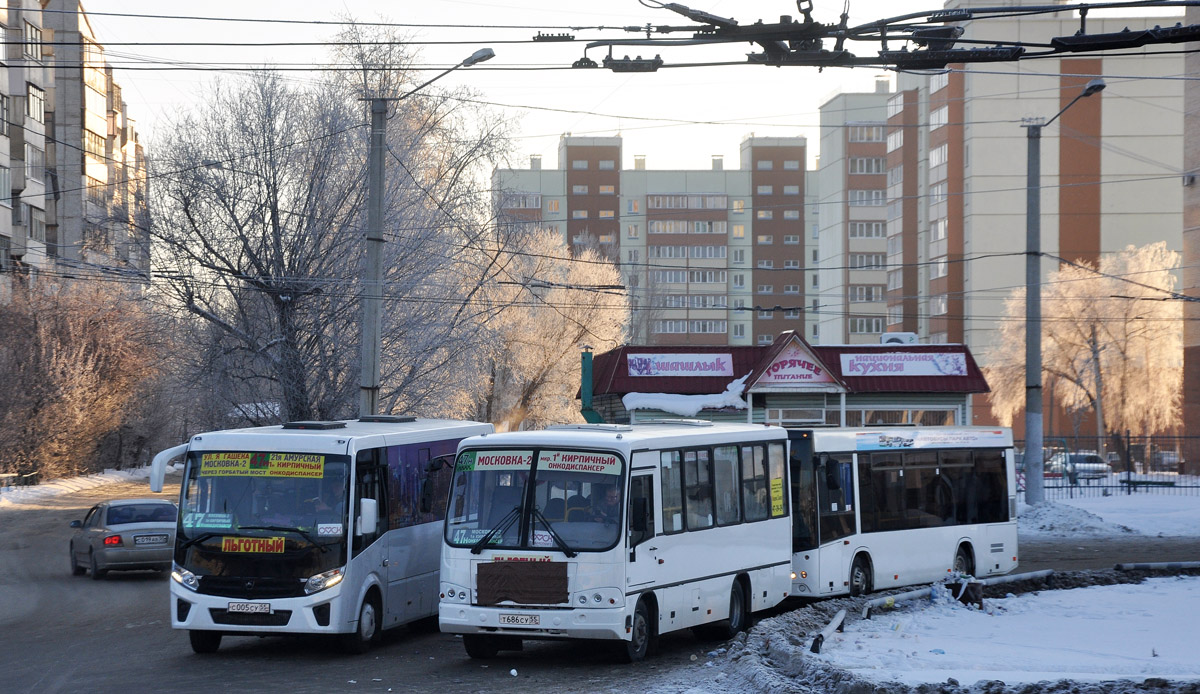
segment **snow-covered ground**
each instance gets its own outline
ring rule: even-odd
[[[0,487],[0,509],[16,504],[33,503],[48,498],[85,489],[90,489],[117,482],[126,482],[140,480],[149,480],[150,466],[125,470],[107,470],[101,473],[81,477],[55,480],[37,486],[14,486]],[[175,468],[168,466],[168,471]],[[149,495],[149,486],[146,491]]]

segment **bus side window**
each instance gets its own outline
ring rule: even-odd
[[[630,519],[630,549],[655,536],[655,515],[653,501],[653,479],[651,475],[636,475],[631,480],[631,486],[629,507]]]
[[[822,455],[821,460],[822,469],[818,473],[818,490],[819,530],[821,544],[848,536],[855,532],[854,513],[852,505],[847,499],[852,499],[853,491],[844,481],[846,472],[843,468],[852,464],[849,455],[837,456],[828,456]],[[837,488],[831,488],[831,483],[836,480]]]
[[[370,545],[386,531],[388,525],[387,500],[385,488],[387,471],[385,449],[379,448],[359,451],[356,458],[355,497],[355,518],[359,515],[360,499],[373,499],[377,501],[380,512],[375,534],[361,535],[355,533],[353,541],[353,550],[356,554]]]
[[[683,528],[683,511],[681,465],[681,455],[679,451],[662,451],[660,455],[663,532],[667,534],[681,532]]]

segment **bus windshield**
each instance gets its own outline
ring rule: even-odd
[[[276,578],[305,578],[345,564],[349,457],[335,455],[233,451],[208,451],[189,453],[176,546],[176,562],[196,574],[231,577],[260,575]]]
[[[464,451],[459,455],[452,484],[445,535],[447,543],[455,547],[523,549],[556,549],[573,556],[574,552],[608,550],[616,544],[622,529],[624,463],[620,456],[610,452],[554,449],[478,449]]]

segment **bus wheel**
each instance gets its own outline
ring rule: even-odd
[[[729,617],[727,621],[717,625],[713,635],[720,640],[730,640],[747,628],[748,624],[747,612],[745,600],[745,591],[741,582],[735,581],[731,589]]]
[[[973,575],[974,568],[970,553],[965,545],[960,545],[957,551],[953,566],[953,571],[958,574],[963,575]]]
[[[639,600],[632,618],[631,627],[631,640],[622,642],[623,647],[619,649],[618,654],[623,661],[629,663],[638,662],[644,659],[648,652],[653,635],[653,628],[649,616],[649,611],[644,600]]]
[[[379,635],[378,608],[374,596],[368,595],[364,600],[360,609],[358,624],[355,631],[342,636],[342,649],[351,654],[361,654],[367,652]]]
[[[850,570],[849,591],[852,597],[863,595],[870,592],[873,588],[869,561],[866,556],[860,554],[855,559]]]
[[[463,643],[466,651],[469,657],[475,659],[490,659],[496,656],[499,651],[499,646],[496,640],[490,636],[478,634],[463,634]]]
[[[223,636],[220,632],[196,630],[189,630],[189,636],[190,644],[193,651],[198,654],[206,654],[216,652],[219,648]]]

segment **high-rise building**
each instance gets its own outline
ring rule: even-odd
[[[805,329],[806,262],[811,244],[805,225],[807,141],[801,137],[747,137],[741,144],[739,169],[725,169],[723,157],[713,157],[711,170],[647,170],[645,156],[634,155],[634,168],[623,168],[621,137],[561,137],[557,169],[542,169],[539,157],[532,160],[529,169],[497,169],[492,176],[502,223],[525,221],[560,233],[571,248],[595,247],[619,265],[634,306],[634,343],[680,345],[770,344],[783,329]]]

